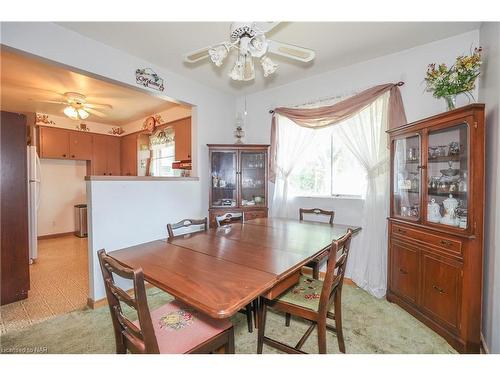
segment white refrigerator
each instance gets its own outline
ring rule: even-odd
[[[37,219],[40,197],[41,176],[40,175],[40,161],[35,146],[27,146],[27,153],[28,177],[28,217],[29,239],[29,250],[30,264],[37,259]]]

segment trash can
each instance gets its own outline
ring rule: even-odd
[[[82,238],[88,236],[87,225],[87,205],[85,204],[79,204],[74,206],[75,208],[75,222],[76,226],[75,231],[75,235]]]

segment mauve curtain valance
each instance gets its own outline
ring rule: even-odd
[[[278,138],[276,115],[278,114],[288,118],[300,126],[310,128],[314,128],[318,129],[334,125],[347,119],[355,115],[375,101],[379,97],[389,91],[390,93],[388,108],[388,127],[392,128],[406,124],[407,122],[403,104],[399,88],[404,83],[400,82],[398,83],[382,84],[366,90],[333,105],[314,108],[293,108],[279,107],[274,110],[271,129],[270,168],[269,180],[274,182],[276,175],[276,150]]]

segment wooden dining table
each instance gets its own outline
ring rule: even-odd
[[[226,318],[235,314],[242,308],[260,296],[274,298],[298,282],[302,267],[330,246],[331,242],[343,236],[349,228],[356,232],[362,229],[357,226],[311,222],[277,218],[259,218],[249,221],[182,235],[163,240],[158,240],[111,252],[108,254],[124,266],[132,268],[142,268],[146,281],[196,309],[214,318]]]

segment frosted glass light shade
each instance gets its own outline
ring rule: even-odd
[[[64,111],[63,111],[65,115],[74,120],[78,120],[78,114],[77,110],[73,107],[72,106],[68,106],[66,107],[65,107]]]
[[[276,72],[277,68],[278,68],[278,64],[274,63],[269,57],[265,56],[261,58],[261,65],[263,69],[264,73],[264,77],[267,77],[275,72]]]
[[[239,81],[243,80],[244,64],[244,60],[241,55],[238,55],[238,57],[230,73],[229,74],[230,78],[234,80]]]
[[[252,80],[255,78],[255,74],[253,58],[250,54],[246,54],[244,57],[244,65],[243,80],[246,81]]]
[[[222,65],[224,59],[227,57],[228,53],[228,48],[223,44],[212,48],[210,48],[208,52],[211,59],[214,64],[219,67]]]

